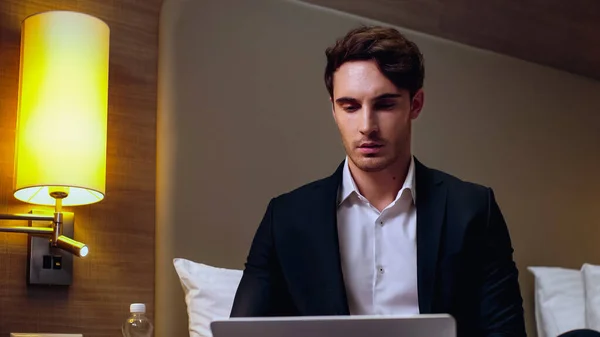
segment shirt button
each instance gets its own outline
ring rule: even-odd
[[[385,222],[381,221],[379,223],[382,227],[384,223]]]
[[[384,268],[380,266],[379,265],[378,270],[379,274],[383,275],[385,272]]]

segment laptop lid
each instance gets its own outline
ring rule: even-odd
[[[211,323],[211,330],[214,337],[245,337],[249,336],[272,337],[399,337],[407,336],[414,337],[456,337],[456,324],[452,316],[444,314],[437,314],[433,315],[401,316],[337,316],[254,318],[232,318],[224,320],[216,320]]]

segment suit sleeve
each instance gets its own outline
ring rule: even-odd
[[[249,252],[241,280],[235,295],[231,313],[231,317],[251,317],[264,316],[268,315],[271,310],[271,305],[275,280],[274,279],[277,272],[277,266],[272,233],[273,200],[271,200],[268,206],[265,214],[256,232]]]
[[[508,229],[503,216],[495,199],[493,191],[489,188],[488,196],[487,225],[484,230],[482,240],[483,247],[480,257],[481,277],[480,328],[484,336],[493,337],[507,336],[522,337],[526,336],[522,303],[518,278],[518,271],[513,259],[513,249]]]

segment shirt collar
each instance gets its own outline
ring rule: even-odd
[[[341,185],[338,204],[339,205],[345,201],[350,195],[355,194],[358,196],[362,196],[359,191],[351,174],[348,163],[349,158],[346,156],[343,169],[342,183]],[[405,189],[408,189],[411,193],[412,198],[414,203],[416,204],[416,190],[415,167],[415,163],[414,158],[412,155],[408,171],[404,182],[402,187],[399,191],[395,199],[398,200],[402,194]]]

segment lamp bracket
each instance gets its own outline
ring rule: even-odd
[[[0,232],[24,233],[29,234],[27,264],[27,284],[68,285],[72,284],[73,262],[73,255],[68,249],[75,245],[82,244],[69,238],[74,238],[74,214],[70,212],[60,212],[50,213],[33,209],[29,214],[0,214],[0,220],[28,220],[28,226],[0,226]],[[66,241],[70,245],[64,245]]]
[[[28,244],[27,273],[27,283],[31,285],[71,285],[73,277],[73,254],[66,252],[52,244],[56,230],[53,230],[49,236],[41,237],[30,235]],[[62,212],[62,220],[60,227],[63,236],[74,237],[74,214],[69,212]],[[29,221],[29,228],[48,228],[48,222],[33,221]],[[40,211],[32,210],[31,214],[43,214]]]

